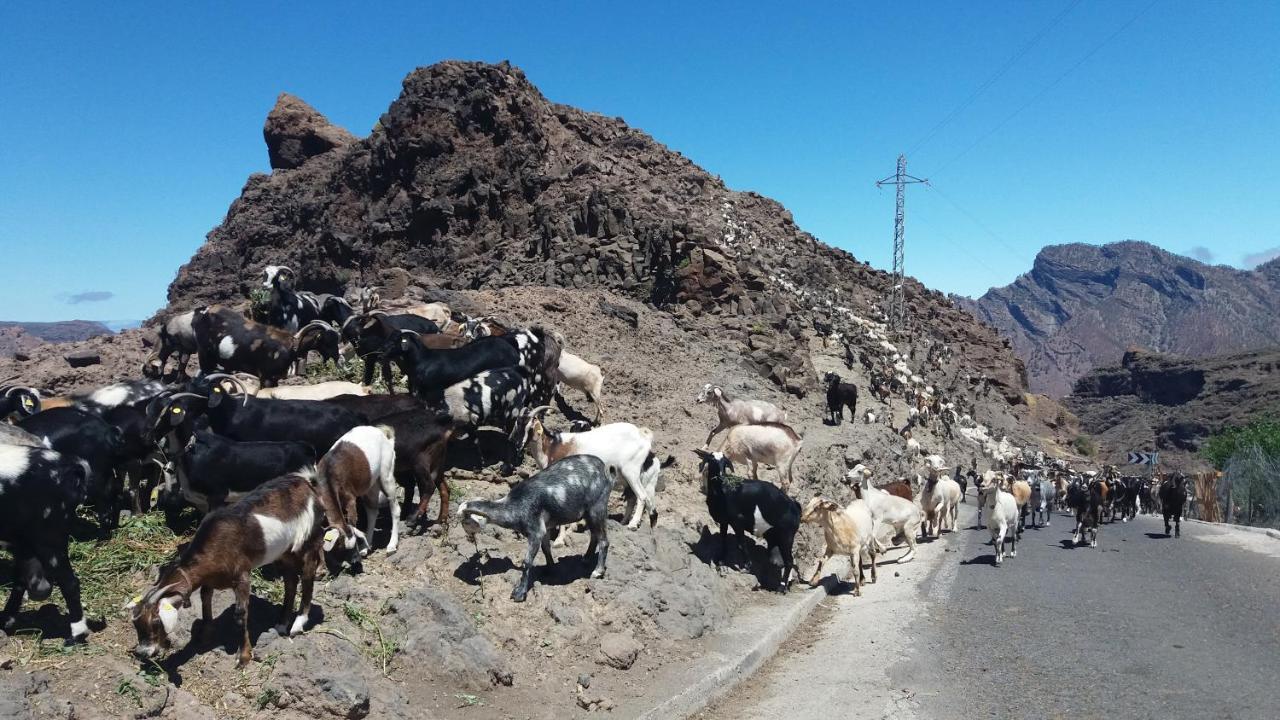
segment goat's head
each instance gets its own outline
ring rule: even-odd
[[[828,386],[834,385],[838,385],[840,382],[840,378],[838,374],[833,372],[828,372],[823,375],[824,380]]]
[[[295,356],[303,357],[312,350],[318,351],[324,360],[333,360],[336,364],[340,364],[339,346],[341,339],[341,333],[330,324],[322,320],[313,320],[294,334]]]
[[[545,426],[543,419],[552,408],[544,405],[530,411],[522,417],[523,432],[518,446],[529,452],[542,468],[548,464],[551,446],[558,440],[558,434],[549,431]]]
[[[296,276],[293,270],[287,266],[279,265],[266,265],[263,270],[263,281],[262,286],[266,288],[287,289],[291,289]]]
[[[190,429],[195,416],[202,412],[208,399],[200,394],[183,392],[158,396],[148,403],[146,411],[148,431],[152,441],[158,443],[171,432],[183,428]]]
[[[381,305],[380,288],[374,286],[365,286],[359,291],[358,300],[361,313],[367,313],[377,309]]]
[[[149,660],[170,650],[171,646],[170,636],[175,632],[180,608],[189,606],[189,595],[192,590],[185,578],[185,572],[179,569],[175,559],[160,568],[156,583],[143,595],[137,596],[125,605],[125,610],[129,612],[137,635],[137,643],[132,653],[141,660]]]
[[[698,403],[705,403],[711,401],[713,398],[718,399],[722,397],[723,393],[722,389],[718,386],[706,382],[703,386],[696,399]]]
[[[832,500],[821,496],[816,496],[809,501],[804,509],[800,520],[805,523],[820,523],[829,515],[841,510],[839,504]]]
[[[697,448],[693,452],[700,457],[699,471],[702,479],[701,490],[706,493],[711,480],[722,478],[727,473],[731,472],[734,468],[733,464],[721,451],[709,452]]]
[[[211,383],[208,389],[208,408],[218,408],[226,398],[234,393],[240,394],[242,398],[242,404],[247,404],[249,393],[243,382],[233,376],[221,373],[214,373],[205,376],[205,380]]]
[[[459,506],[457,514],[465,534],[470,541],[475,543],[477,534],[482,531],[487,524],[487,517],[475,509],[476,501],[464,501]]]
[[[19,386],[15,386],[4,389],[4,398],[6,402],[7,409],[4,413],[15,412],[22,416],[31,416],[41,411],[41,400],[38,392],[31,388]]]

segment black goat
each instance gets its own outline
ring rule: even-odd
[[[411,525],[422,523],[432,495],[438,492],[441,501],[437,521],[441,526],[448,523],[449,485],[443,481],[448,443],[453,434],[453,418],[422,408],[380,416],[375,423],[391,427],[394,432],[396,482],[404,488],[402,515]],[[419,495],[417,505],[413,503],[415,489]]]
[[[724,561],[727,550],[727,527],[732,526],[736,533],[737,545],[741,548],[745,532],[765,539],[772,564],[782,566],[779,588],[782,593],[787,593],[794,564],[793,545],[801,520],[801,508],[798,502],[771,483],[740,478],[730,475],[734,465],[721,453],[694,450],[701,459],[700,468],[708,510],[714,523],[719,526],[720,542],[717,564]]]
[[[491,369],[513,367],[520,364],[520,351],[504,337],[479,338],[462,347],[451,350],[430,350],[423,345],[417,334],[410,331],[401,331],[384,347],[383,356],[386,360],[403,361],[410,388],[418,396],[427,399],[441,398],[446,388]]]
[[[330,449],[339,438],[352,428],[368,423],[362,416],[326,401],[263,399],[243,395],[243,387],[236,379],[220,374],[206,377],[215,383],[209,389],[205,410],[211,430],[223,436],[237,441],[295,441],[307,444],[320,456]],[[243,397],[230,397],[227,385],[237,386]],[[189,409],[197,411],[198,405]]]
[[[578,455],[562,459],[514,487],[507,496],[496,501],[474,500],[463,502],[459,508],[459,517],[466,535],[474,542],[476,534],[487,521],[515,531],[529,539],[522,575],[511,596],[515,602],[524,602],[533,582],[533,572],[539,548],[543,552],[548,566],[552,565],[551,543],[559,526],[584,520],[592,536],[583,558],[596,555],[596,566],[590,577],[599,578],[605,575],[608,548],[607,525],[608,498],[619,471],[593,455]]]
[[[319,300],[311,293],[293,291],[293,286],[297,276],[292,269],[286,266],[267,265],[263,271],[264,278],[263,287],[271,290],[267,313],[267,324],[293,332],[322,317]]]
[[[25,417],[33,415],[41,411],[41,400],[38,392],[32,388],[17,386],[1,386],[0,391],[0,423],[6,420],[14,414]]]
[[[1073,534],[1072,540],[1075,545],[1079,545],[1081,541],[1087,539],[1091,547],[1096,547],[1099,527],[1101,523],[1103,502],[1102,481],[1096,479],[1086,483],[1079,481],[1073,482],[1068,488],[1067,496],[1068,504],[1076,516],[1076,524]]]
[[[242,371],[258,377],[263,387],[273,387],[294,368],[300,372],[307,356],[313,350],[318,351],[324,360],[339,364],[339,332],[331,326],[319,320],[310,323],[294,334],[254,322],[226,307],[211,307],[195,309],[192,324],[197,341],[201,372],[207,375],[221,369],[230,372]]]
[[[371,423],[375,423],[382,418],[393,414],[423,409],[427,406],[418,398],[412,395],[400,395],[378,394],[364,395],[342,394],[323,401],[349,410],[361,416]]]
[[[1159,498],[1163,517],[1166,537],[1170,535],[1172,530],[1172,537],[1180,537],[1180,522],[1188,496],[1186,477],[1176,476],[1164,478],[1159,487]]]
[[[169,455],[174,462],[176,487],[169,487],[170,496],[178,494],[203,513],[239,499],[268,481],[315,463],[317,454],[309,444],[293,441],[234,441],[205,430],[195,429],[192,415],[186,405],[193,400],[199,402],[199,397],[187,395],[167,398],[155,414],[154,437],[165,439]]]
[[[47,449],[12,445],[0,445],[0,492],[5,500],[0,505],[0,543],[7,545],[13,556],[14,571],[9,596],[3,611],[3,627],[6,632],[12,631],[25,593],[38,602],[47,599],[52,589],[49,578],[57,585],[67,605],[70,628],[67,640],[69,644],[85,638],[89,632],[81,604],[80,583],[73,570],[68,553],[70,527],[75,518],[76,507],[84,500],[88,488],[90,469],[85,461]]]
[[[390,314],[380,311],[371,311],[360,315],[351,316],[342,326],[342,338],[354,347],[358,356],[364,361],[362,384],[368,386],[372,384],[375,367],[381,367],[383,380],[388,389],[388,393],[394,394],[394,384],[390,369],[392,358],[387,354],[388,345],[402,330],[425,336],[439,333],[439,327],[431,320],[412,314]],[[414,387],[412,377],[407,377],[411,393]],[[407,366],[400,361],[401,369],[408,376]]]
[[[827,383],[826,400],[829,419],[833,425],[839,425],[843,419],[843,414],[845,407],[849,410],[851,422],[857,422],[856,410],[858,395],[857,387],[850,383],[844,383],[837,374],[828,372],[825,376]]]
[[[75,407],[59,407],[49,409],[20,421],[18,426],[35,436],[46,439],[54,451],[86,461],[91,471],[86,497],[94,505],[100,526],[105,530],[114,529],[118,524],[119,518],[121,489],[117,484],[116,467],[123,459],[125,446],[122,432],[96,413]]]

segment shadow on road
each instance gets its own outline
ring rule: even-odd
[[[1143,534],[1148,538],[1153,539],[1167,539],[1173,537],[1169,534],[1154,532],[1147,532]]]
[[[995,554],[991,553],[977,556],[969,560],[964,560],[960,561],[960,565],[966,566],[975,565],[981,565],[996,566],[995,558]]]

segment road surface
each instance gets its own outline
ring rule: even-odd
[[[972,496],[961,508],[959,531],[923,547],[913,563],[881,565],[880,584],[864,586],[863,597],[832,596],[764,669],[701,717],[710,720],[828,717],[855,718],[1280,718],[1280,540],[1194,523],[1184,523],[1182,539],[1165,539],[1159,518],[1103,525],[1097,549],[1065,547],[1073,524],[1065,514],[1055,513],[1050,528],[1027,529],[1017,556],[994,568],[986,531],[973,530],[975,510]]]

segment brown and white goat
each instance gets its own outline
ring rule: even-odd
[[[873,535],[874,523],[867,503],[857,498],[846,508],[827,498],[816,496],[806,506],[801,518],[801,522],[821,525],[825,542],[825,553],[818,561],[809,585],[816,586],[823,566],[833,555],[840,554],[849,556],[855,595],[860,595],[864,573],[863,556],[868,555],[871,565],[871,582],[877,582],[876,557],[878,547]]]
[[[199,589],[204,633],[212,632],[212,591],[232,588],[236,596],[235,612],[242,634],[237,663],[242,666],[250,661],[252,653],[248,616],[252,569],[275,562],[282,570],[285,588],[282,613],[276,628],[281,637],[303,631],[310,613],[314,580],[325,533],[325,515],[313,488],[313,472],[303,471],[268,482],[230,506],[213,511],[204,519],[191,542],[180,553],[176,559],[161,567],[155,585],[127,604],[139,640],[133,654],[141,659],[150,659],[170,649],[170,635],[175,631],[180,607],[190,607],[190,595]],[[302,587],[301,601],[296,615],[292,608],[300,579]]]
[[[343,435],[320,460],[316,468],[318,491],[330,524],[338,533],[346,550],[358,550],[360,557],[367,556],[382,502],[394,504],[396,483],[394,475],[395,461],[394,430],[387,425],[371,426],[365,425],[353,428]],[[390,555],[398,549],[399,514],[393,506],[391,514],[391,532],[386,551]],[[365,511],[364,531],[354,528],[357,517],[356,498],[362,498]],[[339,538],[327,532],[324,545],[325,552],[332,549]]]

